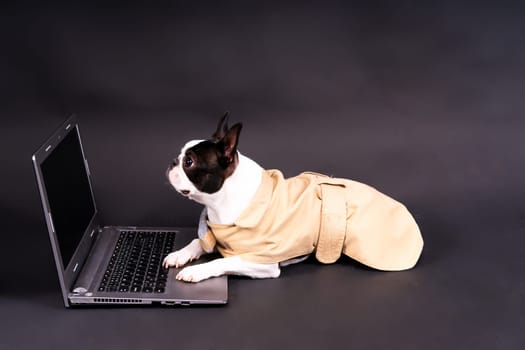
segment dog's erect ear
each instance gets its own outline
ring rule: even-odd
[[[242,129],[242,123],[237,123],[230,128],[219,142],[221,146],[222,150],[222,155],[226,161],[227,164],[231,163],[235,158],[238,144],[239,140],[239,136]]]
[[[228,123],[229,111],[226,111],[225,113],[220,120],[216,130],[214,134],[212,136],[212,140],[217,141],[221,140],[226,134],[228,130]]]

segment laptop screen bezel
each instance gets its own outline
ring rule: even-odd
[[[97,235],[99,227],[98,212],[92,187],[91,176],[81,140],[79,127],[76,115],[71,115],[33,155],[32,159],[43,208],[46,223],[49,235],[62,293],[66,307],[70,306],[68,297],[78,276],[82,269],[82,267],[88,256],[93,243]],[[78,137],[83,159],[87,174],[87,178],[93,201],[94,211],[93,215],[80,240],[67,266],[64,266],[58,238],[55,231],[49,200],[45,185],[42,169],[42,164],[53,151],[67,135],[72,132],[76,132]]]

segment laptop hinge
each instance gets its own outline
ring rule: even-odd
[[[91,245],[89,249],[89,253],[85,259],[81,266],[77,262],[72,271],[75,271],[79,268],[81,268],[74,283],[71,291],[75,294],[85,294],[90,288],[96,273],[100,264],[101,257],[98,257],[97,249],[94,248],[98,240],[100,235],[99,235],[102,230],[99,226],[93,227],[89,235],[91,241]]]

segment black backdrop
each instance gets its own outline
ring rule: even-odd
[[[71,346],[77,338],[87,337],[86,346],[112,344],[140,348],[178,344],[185,348],[259,348],[289,346],[354,345],[358,348],[522,348],[525,299],[523,238],[525,185],[524,102],[525,21],[523,7],[504,2],[463,5],[453,1],[422,4],[414,1],[380,2],[239,2],[167,1],[159,5],[109,4],[104,2],[81,4],[3,4],[0,14],[1,55],[0,60],[2,183],[0,201],[4,231],[0,237],[0,301],[2,305],[0,349]],[[186,140],[209,137],[224,110],[231,110],[231,122],[244,122],[239,149],[266,168],[280,168],[288,177],[306,169],[366,182],[406,203],[420,224],[427,245],[419,265],[411,272],[390,275],[364,270],[346,260],[325,268],[312,261],[285,271],[277,282],[231,278],[229,306],[223,309],[161,310],[63,310],[29,156],[72,111],[78,113],[99,209],[106,223],[163,226],[194,226],[200,207],[181,198],[169,188],[163,172]],[[101,319],[102,336],[78,330]],[[172,322],[183,327],[184,339],[173,339],[169,332]],[[137,334],[136,327],[146,329],[161,337],[156,340]],[[211,328],[204,332],[189,321]]]

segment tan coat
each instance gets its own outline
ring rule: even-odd
[[[331,263],[336,261],[342,253],[368,266],[382,270],[402,270],[412,268],[416,263],[422,251],[423,242],[418,226],[412,216],[402,204],[370,187],[352,180],[333,178],[313,173],[303,173],[293,178],[285,179],[279,170],[266,170],[263,174],[261,185],[249,206],[232,225],[219,225],[208,222],[208,230],[201,240],[201,244],[204,250],[210,252],[215,246],[223,257],[239,256],[244,260],[257,263],[275,263],[315,252],[316,258],[323,263]]]

